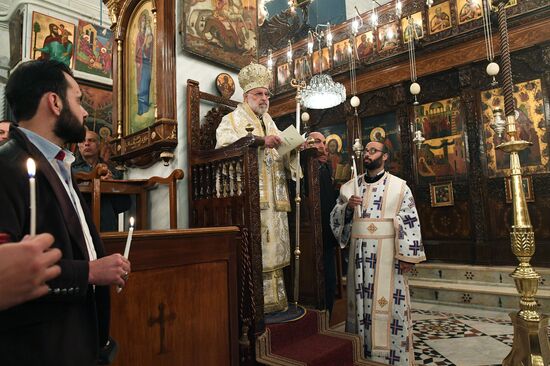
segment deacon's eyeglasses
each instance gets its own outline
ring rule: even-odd
[[[376,154],[377,152],[381,152],[385,153],[383,152],[385,151],[377,149],[373,147],[369,148],[364,149],[365,153],[372,155]]]

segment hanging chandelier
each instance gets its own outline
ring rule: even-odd
[[[340,83],[334,82],[330,75],[323,73],[323,58],[321,54],[321,46],[323,37],[326,41],[327,48],[332,45],[332,34],[330,28],[330,23],[325,24],[320,24],[316,26],[316,31],[308,33],[308,53],[312,54],[314,47],[314,40],[318,41],[320,60],[319,74],[313,76],[307,86],[301,91],[301,100],[304,107],[311,109],[326,109],[334,107],[342,103],[346,100],[346,88]],[[318,32],[318,27],[326,27],[326,32]]]
[[[324,109],[331,108],[340,104],[346,100],[346,91],[344,86],[340,83],[334,82],[329,74],[319,74],[313,76],[308,84],[302,92],[302,103],[306,108],[313,109]]]

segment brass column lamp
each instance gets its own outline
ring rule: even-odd
[[[506,130],[509,140],[497,145],[498,149],[510,154],[510,161],[513,214],[513,223],[511,233],[511,248],[514,255],[518,258],[519,264],[510,275],[514,280],[517,289],[520,295],[520,312],[510,314],[514,328],[514,337],[512,349],[503,362],[503,366],[544,366],[550,364],[550,349],[546,332],[548,317],[539,313],[538,306],[535,296],[537,292],[540,276],[529,263],[535,252],[535,240],[523,189],[521,167],[519,156],[519,152],[529,147],[533,143],[519,139],[516,125],[511,64],[505,6],[509,0],[493,0],[492,5],[498,7],[498,21],[499,25],[502,72],[502,86],[504,98],[506,122]]]

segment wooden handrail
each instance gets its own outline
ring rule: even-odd
[[[147,192],[158,187],[159,184],[167,184],[169,191],[170,229],[177,229],[177,191],[176,181],[184,178],[184,172],[180,169],[176,169],[166,178],[155,176],[147,179],[116,180],[103,178],[109,173],[108,167],[104,164],[98,164],[89,172],[78,172],[74,174],[75,178],[79,185],[81,192],[90,193],[92,197],[91,207],[94,224],[99,228],[100,224],[101,194],[114,194],[137,195],[136,210],[138,217],[136,225],[136,229],[144,229],[145,224],[148,220],[147,207],[148,209],[148,201]]]

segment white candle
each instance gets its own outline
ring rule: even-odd
[[[359,193],[358,180],[356,162],[355,157],[352,153],[353,170],[354,190],[354,195],[359,197]],[[358,216],[361,216],[362,209],[361,208],[362,205],[360,205],[356,207],[357,209]]]
[[[36,164],[32,158],[28,158],[27,163],[27,168],[29,177],[30,199],[30,235],[32,236],[36,235],[36,181],[35,183]]]
[[[130,225],[127,239],[124,252],[124,256],[127,260],[128,259],[130,250],[132,237],[134,229],[134,218],[132,217],[130,217],[129,223]]]
[[[129,225],[130,225],[127,239],[123,256],[127,259],[128,259],[129,254],[131,245],[132,237],[134,229],[134,218],[130,217],[129,221]],[[121,292],[123,288],[119,285],[116,290],[117,294]],[[125,280],[126,281],[127,277]]]
[[[301,116],[300,109],[301,106],[299,102],[297,103],[296,104],[296,128],[299,134],[301,134],[300,129],[301,125],[300,127],[301,119],[300,121]]]

